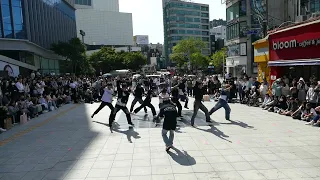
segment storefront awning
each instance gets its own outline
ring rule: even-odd
[[[320,59],[300,59],[298,60],[283,60],[273,61],[269,61],[268,64],[270,66],[305,66],[320,65]]]

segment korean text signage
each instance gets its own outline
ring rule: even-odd
[[[318,39],[305,40],[301,42],[299,42],[296,40],[282,41],[272,42],[273,46],[272,45],[273,50],[289,49],[290,48],[302,47],[303,48],[311,46],[320,46],[320,38]]]

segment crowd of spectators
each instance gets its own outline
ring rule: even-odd
[[[252,78],[245,77],[241,78],[236,82],[239,96],[240,98],[240,102],[251,106],[260,106],[264,110],[286,116],[290,116],[294,119],[306,121],[306,125],[311,125],[319,127],[320,123],[320,105],[319,107],[320,99],[320,82],[314,77],[310,78],[307,82],[302,78],[296,79],[294,78],[290,79],[285,76],[274,81],[269,85],[265,79],[262,83],[260,83]]]

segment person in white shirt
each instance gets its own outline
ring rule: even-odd
[[[22,84],[22,80],[23,79],[19,78],[17,83],[15,85],[19,91],[20,93],[24,93],[24,85]]]
[[[159,95],[159,108],[161,108],[163,103],[163,101],[170,100],[170,96],[167,92],[167,90],[168,89],[164,88]]]
[[[113,89],[112,91],[113,84],[109,83],[108,82],[107,87],[104,88],[104,92],[102,97],[101,100],[102,101],[100,105],[96,111],[92,114],[91,118],[92,118],[102,109],[106,106],[108,106],[109,107],[111,111],[109,112],[113,112],[114,108],[112,104]]]
[[[228,104],[228,99],[227,92],[225,91],[229,91],[231,88],[231,86],[227,85],[225,86],[227,87],[222,88],[221,93],[221,94],[217,103],[209,112],[210,115],[214,113],[216,111],[223,107],[225,110],[225,116],[226,120],[230,120],[230,115],[231,109],[229,105]]]

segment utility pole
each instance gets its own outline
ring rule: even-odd
[[[268,5],[268,0],[266,0],[266,7],[265,18],[263,22],[263,34],[265,38],[267,36],[268,28],[268,21],[269,17],[268,8],[269,10]]]

